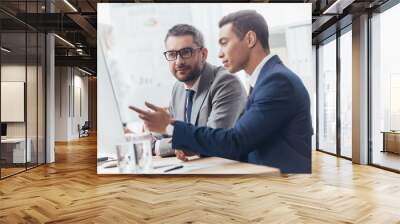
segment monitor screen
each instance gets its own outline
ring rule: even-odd
[[[7,136],[7,124],[5,123],[1,123],[1,136]]]

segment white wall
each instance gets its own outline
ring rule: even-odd
[[[79,138],[78,128],[78,124],[83,125],[88,119],[88,78],[81,72],[75,68],[69,67],[56,67],[55,87],[55,141],[67,141]]]
[[[67,133],[68,133],[67,117],[69,116],[68,111],[68,102],[69,98],[68,93],[68,67],[56,67],[55,70],[55,127],[55,141],[67,141],[68,137]]]
[[[36,92],[36,80],[32,80],[31,74],[36,74],[36,66],[29,66],[14,64],[10,64],[6,65],[1,65],[1,81],[8,81],[13,82],[15,81],[28,83],[25,81],[26,71],[28,75],[29,86],[33,88],[27,88],[27,105],[30,109],[27,109],[28,133],[28,138],[31,133],[35,133],[36,137],[36,122],[37,118],[36,109],[37,105]],[[7,137],[25,137],[25,130],[26,122],[7,122]],[[7,110],[10,108],[1,108],[1,110]]]
[[[97,80],[97,126],[97,157],[101,157],[106,155],[115,154],[115,150],[116,144],[125,142],[123,131],[123,128],[119,112],[115,94],[113,91],[110,80],[108,75],[98,75]],[[106,71],[106,63],[103,57],[98,56],[97,63],[97,67],[98,71]],[[99,48],[99,52],[98,55],[102,54],[102,48]]]
[[[309,93],[311,98],[311,108],[312,120],[313,128],[312,147],[314,149],[316,149],[316,131],[317,133],[316,118],[317,114],[316,113],[317,111],[316,106],[317,102],[316,101],[316,97],[317,93],[316,92],[316,74],[317,76],[316,65],[317,61],[316,60],[316,47],[314,46],[312,46],[312,76],[314,80],[312,85],[313,91]]]
[[[311,43],[311,35],[312,33],[310,24],[290,26],[285,30],[287,55],[288,55],[287,61],[282,59],[289,68],[299,75],[308,91],[310,99],[310,106],[311,114],[313,122],[314,133],[313,138],[313,149],[314,147],[316,133],[315,131],[316,127],[314,121],[315,121],[316,113],[315,107],[316,105],[316,81],[315,66],[313,58],[313,49],[311,44],[303,44],[306,43]],[[315,55],[315,49],[314,52]]]
[[[32,161],[36,162],[36,157],[39,158],[39,163],[43,163],[45,158],[44,153],[45,148],[44,135],[45,134],[44,127],[45,123],[44,116],[44,102],[45,98],[44,93],[44,80],[43,82],[44,75],[42,72],[42,67],[22,64],[3,64],[1,67],[1,78],[2,82],[24,82],[26,87],[26,107],[25,104],[25,99],[20,109],[23,117],[26,111],[26,121],[24,117],[21,122],[7,122],[7,137],[12,138],[24,138],[25,134],[30,141]],[[15,108],[5,107],[4,106],[0,109],[4,112],[4,110],[10,113],[16,113]],[[2,98],[7,96],[2,95]],[[37,157],[37,152],[39,156]]]
[[[26,75],[26,69],[25,65],[11,64],[7,65],[2,65],[1,68],[1,81],[6,82],[8,81],[13,82],[13,81],[24,82],[26,83],[25,77]],[[7,122],[7,136],[10,137],[25,137],[25,122]],[[1,110],[7,110],[10,108],[1,108]],[[32,70],[31,69],[28,65],[28,70]],[[3,95],[2,98],[4,97]]]
[[[74,72],[74,84],[73,82],[74,88],[73,97],[74,101],[73,105],[74,105],[73,111],[72,128],[71,133],[73,137],[73,138],[77,138],[79,134],[77,128],[78,124],[83,125],[85,121],[88,121],[88,77],[86,76],[83,77],[81,72],[75,69]]]

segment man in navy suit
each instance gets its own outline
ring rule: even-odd
[[[144,111],[135,107],[130,107],[139,113],[139,117],[144,120],[145,126],[151,131],[164,132],[168,125],[173,125],[173,137],[172,142],[173,148],[183,149],[205,155],[220,157],[279,168],[284,173],[311,173],[311,144],[312,130],[309,95],[300,78],[286,67],[278,57],[270,54],[268,39],[268,28],[265,20],[260,14],[253,10],[242,10],[223,17],[219,23],[220,30],[219,37],[220,50],[219,56],[227,70],[232,73],[243,69],[250,77],[250,92],[245,112],[237,122],[234,127],[229,129],[201,127],[196,127],[188,123],[173,120],[162,108],[146,103],[152,111]]]

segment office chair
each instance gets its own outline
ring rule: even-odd
[[[88,132],[90,128],[89,121],[84,121],[86,122],[82,125],[83,126],[79,128],[79,124],[78,126],[79,132],[79,138],[82,137],[86,137],[90,134]]]

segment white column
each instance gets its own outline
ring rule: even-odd
[[[72,68],[63,66],[64,67],[58,66],[55,70],[55,104],[55,141],[68,141],[72,138],[70,135],[72,111],[71,109],[72,99],[71,94],[72,96],[71,89],[72,89],[71,82],[71,72]]]
[[[352,84],[352,91],[353,97],[352,108],[352,159],[354,163],[363,164],[367,164],[368,160],[368,60],[367,62],[368,54],[368,42],[367,38],[368,32],[368,15],[363,15],[353,20],[352,29],[353,32],[352,37],[352,53],[353,51],[352,60],[353,65],[352,68],[353,75]]]
[[[46,59],[47,63],[46,72],[46,83],[47,87],[46,96],[46,128],[46,163],[51,163],[55,161],[55,148],[54,144],[55,126],[55,68],[55,55],[54,50],[55,46],[54,41],[54,35],[50,33],[46,35]]]

